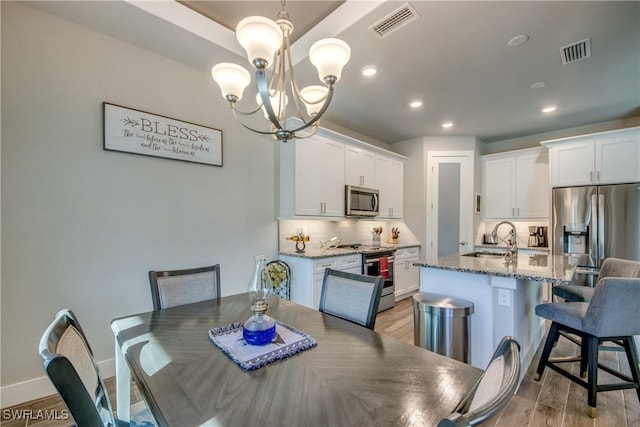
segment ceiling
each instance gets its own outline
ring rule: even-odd
[[[293,51],[297,80],[301,87],[319,82],[315,70],[305,57],[309,46],[322,37],[339,37],[351,46],[351,58],[335,88],[334,98],[325,118],[331,122],[387,143],[393,143],[421,136],[470,135],[491,142],[640,115],[640,1],[510,1],[409,1],[418,18],[382,38],[368,28],[407,3],[396,1],[351,1],[287,1],[286,8],[295,27]],[[27,3],[157,52],[208,72],[215,63],[229,61],[248,65],[232,31],[239,20],[248,15],[262,15],[275,19],[281,8],[280,1],[90,2],[45,2]],[[560,48],[588,38],[591,42],[591,57],[565,65],[561,61]],[[372,78],[363,78],[360,73],[362,66],[374,64],[379,72]],[[508,41],[521,33],[528,35],[528,41],[520,46],[509,46]],[[423,106],[411,110],[408,102],[421,98]],[[557,105],[557,111],[545,114],[540,109],[549,105]],[[544,81],[545,87],[532,89],[531,84]],[[445,120],[454,123],[450,129],[441,128]],[[211,94],[224,102],[218,91]]]

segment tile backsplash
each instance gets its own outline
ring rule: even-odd
[[[279,251],[295,250],[295,243],[286,238],[299,233],[305,233],[311,238],[306,247],[316,249],[320,248],[321,243],[337,236],[343,244],[358,243],[364,245],[372,245],[372,227],[382,227],[381,244],[383,246],[391,241],[391,229],[397,227],[400,231],[398,242],[402,244],[421,244],[402,221],[384,220],[368,220],[347,219],[338,221],[314,220],[279,220]]]
[[[549,226],[549,222],[544,220],[540,221],[532,221],[510,220],[516,227],[518,248],[524,248],[528,247],[528,241],[529,235],[528,226]],[[475,244],[480,246],[483,242],[483,234],[491,232],[495,226],[495,225],[501,221],[495,220],[485,220],[479,224],[479,225],[475,239]],[[507,238],[511,228],[505,224],[498,229],[498,235],[499,239],[503,239]],[[505,246],[505,243],[501,242],[499,246]],[[546,246],[548,248],[548,240]]]

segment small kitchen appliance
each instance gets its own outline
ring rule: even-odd
[[[546,247],[547,235],[547,226],[529,226],[528,229],[529,233],[528,244],[529,247]]]

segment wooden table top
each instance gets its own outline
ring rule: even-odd
[[[112,329],[131,369],[132,376],[160,425],[183,427],[202,425],[237,426],[408,426],[412,425],[433,426],[452,411],[481,374],[481,370],[437,354],[382,335],[363,327],[284,300],[277,300],[269,310],[268,315],[316,338],[318,346],[253,371],[243,371],[208,339],[208,329],[246,320],[250,315],[248,295],[242,294],[117,319],[112,322]]]

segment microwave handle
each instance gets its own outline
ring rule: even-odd
[[[378,203],[379,205],[378,196],[379,198],[378,194],[375,194],[374,192],[373,196],[373,200],[372,207],[374,212],[378,212]]]

